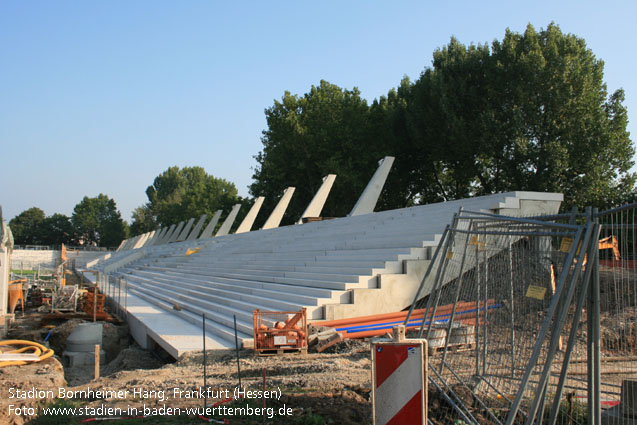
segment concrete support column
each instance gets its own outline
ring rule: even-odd
[[[151,242],[151,246],[159,244],[159,243],[164,236],[167,229],[164,227],[165,228],[160,228],[157,232],[155,236]]]
[[[183,220],[182,222],[179,223],[173,232],[170,237],[167,241],[168,243],[175,242],[180,234],[185,224]]]
[[[148,232],[141,235],[140,236],[134,247],[134,249],[137,249],[143,247],[146,242],[148,238],[150,233]]]
[[[127,250],[133,249],[136,243],[139,238],[139,236],[138,236],[131,238],[127,239],[127,241],[122,250],[124,251]]]
[[[194,222],[194,218],[191,218],[187,223],[182,231],[178,236],[176,240],[178,242],[186,240],[186,238],[190,231],[192,227]]]
[[[204,223],[207,217],[207,214],[203,214],[200,218],[192,231],[191,231],[186,240],[191,241],[197,239],[200,233]]]
[[[253,205],[248,213],[242,222],[237,229],[235,233],[236,234],[242,233],[250,231],[258,213],[264,201],[264,197],[258,197],[255,201]]]
[[[288,187],[284,192],[280,200],[275,208],[267,220],[263,227],[265,229],[275,228],[279,226],[285,212],[289,204],[291,198],[295,190],[295,187]]]
[[[215,235],[215,237],[219,236],[223,236],[228,234],[232,225],[235,220],[238,213],[241,207],[241,204],[235,204],[227,217],[223,223],[219,230]]]
[[[333,173],[323,178],[323,182],[306,209],[303,213],[297,224],[302,224],[303,218],[310,217],[319,217],[336,177]]]
[[[160,244],[164,244],[168,242],[172,236],[173,232],[174,233],[176,226],[176,224],[172,224],[168,229],[163,238],[157,243]]]
[[[392,166],[395,158],[388,156],[379,161],[379,166],[352,210],[348,216],[353,216],[372,213],[374,210],[377,202]]]
[[[153,242],[154,237],[156,236],[157,232],[158,231],[154,230],[148,233],[148,237],[144,243],[143,246],[151,246]]]
[[[222,210],[217,210],[204,230],[199,238],[200,239],[204,239],[212,237],[212,233],[213,233],[217,224],[222,213]]]

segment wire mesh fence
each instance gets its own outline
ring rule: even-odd
[[[575,215],[563,217],[560,221],[545,221],[515,218],[461,211],[447,229],[417,296],[426,307],[420,334],[429,340],[430,352],[430,380],[432,385],[447,395],[458,417],[467,423],[484,424],[534,424],[538,423],[585,424],[587,419],[586,403],[589,397],[587,328],[579,324],[586,321],[588,286],[593,269],[587,261],[596,259],[597,228],[590,219],[584,224],[575,224]]]
[[[599,379],[601,408],[605,410],[603,419],[609,423],[607,419],[613,418],[612,424],[635,424],[635,417],[632,397],[625,397],[632,392],[631,386],[637,379],[637,338],[635,324],[637,317],[637,241],[636,233],[637,205],[633,204],[598,214],[601,231],[599,246],[599,311],[600,315],[599,354]]]

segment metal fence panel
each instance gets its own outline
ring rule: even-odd
[[[430,378],[433,386],[444,392],[460,418],[471,423],[513,424],[549,422],[563,424],[586,424],[587,374],[587,350],[586,327],[579,324],[586,321],[586,289],[592,270],[587,259],[594,260],[597,236],[591,219],[584,224],[576,224],[574,215],[569,222],[534,220],[460,211],[447,230],[420,289],[415,307],[427,307],[421,332],[428,340],[430,348]]]

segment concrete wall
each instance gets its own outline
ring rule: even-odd
[[[38,266],[42,269],[55,269],[60,263],[60,250],[22,250],[18,249],[13,251],[11,258],[11,268],[14,270],[22,268],[36,270]],[[99,257],[103,256],[108,253],[104,251],[89,251],[67,250],[67,257],[72,264],[74,262],[76,267],[84,267],[87,262]]]

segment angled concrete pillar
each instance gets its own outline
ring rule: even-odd
[[[123,251],[126,244],[128,240],[129,239],[123,239],[118,248],[117,247],[116,252],[121,251]]]
[[[228,234],[232,225],[235,220],[238,213],[241,207],[241,204],[235,204],[216,234],[215,233],[215,237],[219,236],[223,236]]]
[[[194,218],[191,218],[187,223],[182,231],[178,236],[176,240],[177,242],[184,241],[186,238],[191,229],[194,222]]]
[[[334,174],[330,174],[323,178],[323,182],[306,209],[303,213],[297,224],[302,224],[303,218],[310,217],[319,217],[336,177]]]
[[[377,202],[392,166],[395,158],[388,156],[379,161],[379,166],[366,187],[349,215],[349,216],[353,216],[371,213],[374,211]]]
[[[166,231],[163,238],[157,242],[158,245],[162,245],[169,241],[168,240],[168,239],[174,230],[177,225],[175,224],[171,224],[170,226],[166,227]]]
[[[136,237],[132,237],[134,238],[128,238],[126,242],[126,243],[122,249],[124,251],[132,249],[136,240]]]
[[[261,196],[256,199],[255,202],[246,216],[242,222],[237,229],[235,233],[236,234],[242,233],[250,231],[258,213],[264,201],[264,197]]]
[[[152,242],[152,246],[158,245],[165,235],[167,229],[168,228],[164,227],[158,230]]]
[[[141,235],[139,235],[138,239],[135,244],[133,248],[133,249],[137,249],[142,247],[146,241],[148,237],[149,233],[148,232]]]
[[[170,243],[175,242],[177,238],[181,232],[185,224],[185,222],[183,221],[179,223],[171,235],[167,242]]]
[[[199,238],[199,239],[203,239],[212,237],[212,233],[213,233],[221,215],[222,211],[223,210],[217,210],[204,230]]]
[[[172,236],[176,227],[176,224],[172,224],[168,229],[161,241],[159,241],[159,244],[164,244],[168,243],[168,242]]]
[[[135,249],[137,246],[142,237],[142,235],[137,235],[136,237],[132,238],[129,249]]]
[[[278,227],[289,204],[291,198],[295,190],[295,187],[288,187],[284,192],[280,200],[262,228],[263,229],[275,228]]]
[[[125,251],[127,248],[128,243],[129,245],[130,238],[128,238],[123,241],[122,240],[121,248],[118,250],[122,251]]]
[[[192,231],[191,231],[186,240],[191,241],[197,239],[200,233],[206,218],[207,218],[207,214],[203,214],[200,218]]]
[[[143,245],[144,246],[148,246],[152,245],[152,242],[158,231],[154,230],[148,233],[148,237]]]

